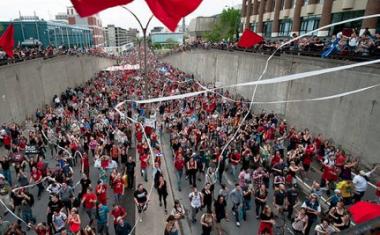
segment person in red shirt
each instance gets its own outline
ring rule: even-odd
[[[44,190],[44,185],[43,187],[42,181],[43,177],[41,171],[39,170],[35,167],[33,167],[32,170],[31,174],[30,183],[32,184],[33,182],[37,184],[38,190],[38,200],[40,199],[41,195]]]
[[[33,228],[37,235],[49,235],[49,229],[45,223],[38,223],[38,224],[34,226],[30,223],[28,225]]]
[[[6,149],[7,150],[9,151],[11,148],[11,138],[9,134],[6,134],[3,138],[3,142],[4,146]]]
[[[345,165],[346,161],[346,157],[344,151],[340,150],[339,148],[336,154],[335,164],[337,168],[338,167],[341,171],[342,170],[344,165]]]
[[[184,165],[185,167],[185,162],[182,154],[178,154],[176,158],[175,157],[174,165],[176,170],[175,174],[176,172],[177,181],[178,191],[181,191],[181,181],[183,173]]]
[[[90,167],[88,154],[84,153],[83,154],[81,160],[81,173],[83,173],[87,175],[88,178],[89,176]]]
[[[309,143],[305,150],[303,158],[303,167],[306,174],[309,171],[312,160],[315,150],[314,145]]]
[[[145,153],[144,153],[140,155],[139,160],[140,158],[140,162],[141,176],[145,177],[144,178],[144,179],[146,183],[148,179],[147,178],[147,171],[146,173],[149,163],[148,164],[149,159],[149,155]]]
[[[86,212],[90,220],[90,221],[89,225],[91,226],[94,220],[94,215],[96,206],[97,198],[95,194],[95,193],[92,192],[92,188],[90,187],[88,187],[87,191],[82,197],[82,201],[81,201],[85,208],[85,212]]]
[[[124,183],[121,177],[121,175],[119,172],[113,182],[113,190],[114,192],[115,202],[118,202],[119,204],[122,195],[124,195]]]
[[[241,154],[237,151],[239,150],[235,150],[234,153],[232,153],[229,157],[231,158],[229,159],[230,161],[232,172],[232,174],[235,180],[237,177],[237,166],[239,163],[241,159]]]
[[[115,162],[119,163],[120,150],[118,146],[114,144],[111,149],[111,154],[112,160],[117,161]]]
[[[328,195],[330,192],[330,188],[331,188],[335,185],[330,183],[336,182],[338,178],[337,176],[337,172],[335,167],[334,166],[330,166],[326,164],[323,164],[323,170],[321,182],[320,186],[323,187],[329,186],[328,189]]]
[[[103,205],[107,205],[107,185],[105,184],[100,180],[99,180],[95,190],[97,196],[97,200],[103,204]]]
[[[281,156],[280,152],[278,151],[276,151],[275,156],[274,154],[271,160],[271,165],[272,167],[278,163],[280,162]]]
[[[111,214],[113,217],[113,222],[115,230],[116,230],[116,228],[119,218],[124,219],[125,219],[127,215],[126,210],[126,209],[119,205],[115,204],[114,204],[112,209]]]

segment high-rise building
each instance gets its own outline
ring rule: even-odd
[[[100,18],[99,14],[97,14],[87,17],[80,17],[75,10],[73,6],[67,8],[68,22],[71,25],[77,25],[86,26],[90,28],[92,30],[93,40],[95,48],[100,48],[104,47],[105,42],[104,37],[102,25],[102,22]]]
[[[242,0],[241,22],[245,28],[250,28],[257,33],[266,37],[274,37],[289,36],[294,33],[301,35],[307,32],[329,24],[357,17],[371,15],[380,13],[380,0]],[[367,27],[372,34],[380,31],[380,21],[377,17],[363,20],[356,21],[326,29],[318,32],[317,36],[330,36],[340,31],[344,28],[353,28],[362,34]]]
[[[106,49],[109,53],[116,54],[120,54],[127,50],[133,46],[132,42],[136,39],[138,33],[138,29],[131,29],[131,28],[127,30],[123,28],[119,27],[117,27],[114,25],[109,25],[103,29],[105,33],[103,34],[105,35]]]

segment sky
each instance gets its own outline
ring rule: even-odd
[[[12,20],[19,17],[19,11],[23,15],[34,15],[34,11],[37,16],[46,20],[53,19],[58,12],[66,12],[66,7],[71,5],[70,0],[14,0],[8,1],[4,0],[0,0],[0,21],[5,21]],[[100,15],[104,26],[111,24],[125,28],[139,28],[139,26],[135,19],[125,10],[120,7],[115,7],[101,12]],[[208,16],[218,14],[226,7],[232,7],[243,2],[240,0],[203,0],[199,8],[186,18],[186,24],[189,24],[190,20],[198,16]],[[136,0],[128,5],[128,8],[134,12],[140,19],[144,26],[146,22],[147,22],[152,13],[150,11],[144,0]],[[155,17],[150,24],[149,28],[156,26],[163,26]]]

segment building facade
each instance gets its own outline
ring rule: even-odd
[[[69,24],[71,25],[75,25],[86,26],[92,30],[93,40],[95,48],[100,48],[104,47],[105,42],[102,24],[99,14],[97,14],[87,17],[80,17],[75,10],[74,7],[68,7],[67,10],[67,19]]]
[[[217,15],[214,16],[204,17],[203,16],[197,17],[191,20],[188,27],[189,41],[193,42],[197,40],[202,40],[204,36],[207,32],[211,32],[217,21]]]
[[[329,24],[357,17],[376,14],[380,13],[380,0],[243,0],[241,14],[242,15],[241,22],[244,28],[250,28],[257,33],[266,37],[288,37],[294,33],[301,35],[307,32]],[[345,28],[353,28],[362,34],[366,28],[373,34],[380,31],[380,21],[377,17],[363,20],[356,21],[326,29],[318,32],[317,35],[323,37],[335,34]]]
[[[66,23],[50,21],[38,20],[19,20],[3,22],[0,22],[0,36],[8,26],[11,22],[14,26],[15,32],[14,36],[15,40],[15,46],[37,46],[41,45],[45,47],[50,45],[55,47],[64,46],[68,48],[89,48],[93,47],[93,40],[92,31],[88,27],[82,26],[78,26],[70,25]]]

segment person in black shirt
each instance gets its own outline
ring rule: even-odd
[[[280,184],[278,188],[278,189],[275,190],[274,195],[274,207],[276,211],[276,213],[281,214],[283,212],[286,195],[285,188],[286,187],[282,184]]]
[[[142,184],[139,184],[136,191],[134,193],[134,200],[136,204],[138,209],[138,213],[140,214],[147,209],[147,197],[148,193],[146,189],[144,188]],[[142,216],[140,216],[140,222],[142,222]]]
[[[259,190],[256,191],[255,195],[256,213],[256,218],[259,219],[260,211],[262,212],[263,211],[267,201],[268,192],[264,184],[262,184],[259,189]]]
[[[133,189],[134,179],[135,170],[136,164],[132,157],[128,157],[128,160],[126,164],[126,173],[128,177],[128,187],[129,189]]]
[[[287,214],[288,219],[291,219],[293,212],[293,210],[298,200],[299,193],[298,192],[294,186],[293,184],[292,187],[287,190],[286,193],[287,208],[288,216]]]
[[[212,213],[212,209],[211,209],[213,198],[212,191],[210,189],[211,184],[210,183],[206,183],[204,188],[202,190],[203,200],[204,204],[203,207],[207,207],[207,213]]]
[[[54,231],[54,227],[52,221],[52,217],[54,213],[55,212],[59,212],[64,206],[64,205],[62,201],[60,201],[58,196],[54,194],[52,194],[51,197],[51,199],[48,204],[47,219],[48,225],[50,229],[50,232]]]
[[[83,176],[81,180],[80,179],[81,189],[81,193],[79,195],[80,198],[86,193],[88,188],[91,184],[91,180],[88,178],[86,174],[83,174]]]
[[[6,156],[1,159],[0,158],[0,162],[3,172],[2,172],[5,178],[8,182],[11,187],[12,185],[12,181],[10,167],[11,161],[9,157],[10,156]]]

